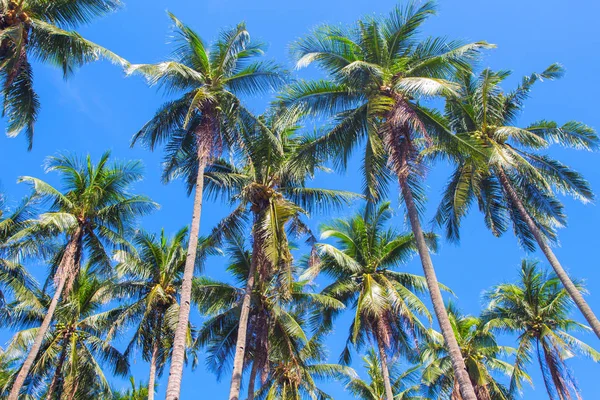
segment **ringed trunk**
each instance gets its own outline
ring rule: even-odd
[[[254,362],[252,367],[251,372],[249,379],[248,388],[247,400],[254,400],[255,388],[255,383],[258,371],[258,363]]]
[[[155,338],[154,340],[152,353],[150,363],[150,368],[148,386],[148,400],[154,400],[155,396],[155,386],[157,363],[159,348],[159,338]]]
[[[259,218],[255,218],[255,223],[253,228],[254,234],[252,257],[248,277],[241,308],[233,367],[229,398],[231,400],[239,400],[242,377],[248,329],[248,322],[251,309],[251,297],[255,282],[255,277],[259,255],[261,251],[260,244],[256,230],[258,229],[256,222]]]
[[[522,218],[524,219],[529,229],[535,238],[539,246],[566,290],[577,306],[599,339],[600,337],[600,322],[591,308],[585,300],[582,294],[575,285],[546,241],[542,233],[529,214],[519,196],[502,168],[498,168],[498,172],[501,184],[508,195],[510,200],[517,209]]]
[[[58,362],[56,366],[55,372],[46,396],[46,400],[52,400],[54,394],[58,388],[58,383],[62,375],[62,368],[66,359],[67,351],[67,346],[69,339],[69,333],[63,340],[63,348],[61,351]]]
[[[33,344],[14,382],[7,400],[18,400],[20,392],[27,377],[37,357],[45,336],[48,331],[58,304],[68,280],[74,278],[68,273],[73,273],[75,270],[76,257],[79,251],[80,244],[83,233],[83,227],[78,227],[70,239],[65,250],[58,269],[59,280],[54,294],[47,311],[35,337]]]
[[[198,175],[196,180],[194,201],[192,218],[188,248],[181,290],[181,302],[178,317],[178,321],[175,333],[173,345],[173,349],[166,396],[166,400],[179,400],[185,355],[191,300],[192,282],[194,274],[196,256],[198,243],[203,196],[203,185],[204,171],[206,166],[207,156],[203,146],[199,143],[198,150]]]
[[[385,349],[383,342],[378,335],[377,339],[377,344],[380,356],[381,367],[383,376],[386,398],[386,400],[393,400],[394,398],[387,362],[387,357]]]
[[[456,380],[460,388],[460,393],[463,400],[477,400],[473,387],[471,384],[464,360],[456,339],[447,313],[434,268],[421,226],[416,206],[411,192],[405,179],[400,177],[399,182],[417,247],[429,291],[435,314],[441,329],[442,334],[450,356]]]

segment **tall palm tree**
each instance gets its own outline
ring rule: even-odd
[[[268,373],[272,354],[276,353],[279,357],[294,358],[308,340],[304,320],[309,311],[317,309],[321,311],[343,307],[342,303],[328,296],[320,295],[309,291],[306,282],[288,282],[287,277],[283,279],[273,278],[267,281],[257,279],[252,291],[246,332],[247,336],[244,361],[247,368],[252,364],[248,388],[248,399],[253,399],[255,392],[255,382],[259,373],[264,383]],[[242,322],[240,316],[243,310],[249,272],[252,268],[253,258],[251,252],[247,250],[243,238],[236,236],[227,240],[226,253],[231,260],[228,270],[241,287],[205,278],[196,278],[193,297],[201,312],[209,317],[198,334],[196,347],[205,347],[209,355],[206,360],[208,367],[220,377],[224,370],[235,357],[237,349],[237,336]]]
[[[341,362],[349,364],[351,360],[350,353],[350,345],[360,349],[370,338],[378,350],[387,400],[393,400],[394,396],[388,363],[388,354],[401,354],[414,359],[418,339],[426,330],[418,319],[419,314],[429,317],[428,309],[418,296],[426,291],[426,280],[422,277],[392,270],[408,261],[417,252],[413,234],[401,234],[393,229],[386,229],[385,224],[392,215],[390,203],[383,203],[374,210],[367,209],[364,215],[357,215],[347,220],[341,219],[321,227],[322,238],[334,238],[338,241],[336,245],[321,243],[315,244],[320,260],[307,271],[307,275],[315,275],[311,269],[321,270],[335,281],[322,290],[322,294],[336,298],[353,310],[354,316],[346,346],[341,356]],[[333,324],[329,319],[335,315],[323,315],[321,326],[325,327]]]
[[[520,271],[519,283],[512,284],[508,283],[497,285],[487,293],[489,304],[483,315],[489,329],[512,333],[518,335],[518,347],[510,386],[511,390],[520,389],[521,379],[531,358],[535,355],[539,362],[545,386],[551,399],[568,399],[580,397],[574,377],[566,364],[566,359],[578,353],[589,357],[596,361],[600,361],[600,353],[568,332],[590,328],[569,318],[569,314],[573,301],[557,277],[539,268],[538,262],[523,260]],[[583,289],[576,283],[578,290]]]
[[[24,130],[31,150],[34,131],[34,125],[37,119],[39,108],[39,99],[33,88],[33,72],[30,61],[32,57],[45,63],[61,68],[65,77],[70,76],[79,66],[102,57],[124,66],[126,61],[107,50],[85,39],[71,29],[75,29],[117,9],[122,3],[118,0],[73,0],[48,2],[44,0],[2,0],[0,4],[0,78],[3,83],[3,113],[8,119],[7,134],[14,137]]]
[[[476,79],[470,74],[463,74],[458,78],[462,80],[461,96],[447,101],[446,114],[452,128],[461,137],[478,144],[477,157],[458,157],[459,161],[450,181],[438,213],[438,220],[446,224],[449,237],[457,238],[460,220],[466,213],[471,203],[476,199],[485,217],[486,224],[495,235],[500,235],[506,230],[509,220],[513,223],[515,233],[520,241],[528,250],[533,251],[536,241],[557,275],[596,334],[600,339],[600,322],[581,294],[577,289],[555,255],[549,244],[555,237],[555,228],[565,225],[565,218],[562,205],[555,196],[556,191],[569,194],[585,203],[593,200],[593,193],[588,183],[580,174],[553,158],[539,152],[554,142],[567,147],[591,150],[597,148],[599,143],[598,137],[593,129],[577,121],[569,121],[560,127],[556,122],[545,120],[535,122],[526,127],[517,126],[517,118],[523,109],[523,104],[535,82],[545,79],[556,79],[564,73],[561,65],[553,64],[542,73],[524,77],[521,84],[512,92],[503,92],[500,85],[510,74],[506,71],[494,72],[486,68]]]
[[[479,400],[505,400],[514,399],[509,390],[496,378],[500,375],[513,376],[513,366],[500,358],[505,355],[514,353],[514,349],[499,345],[493,333],[487,329],[480,318],[462,314],[453,303],[448,303],[448,313],[466,364],[469,376]],[[421,358],[424,365],[423,370],[423,382],[433,398],[460,400],[461,398],[456,380],[453,373],[447,350],[444,345],[443,339],[439,333],[433,331],[428,340],[422,343]],[[528,375],[524,374],[518,378],[529,380]]]
[[[110,271],[111,261],[106,247],[122,246],[124,242],[123,234],[132,227],[136,217],[147,214],[158,206],[145,196],[130,194],[131,185],[142,178],[141,163],[137,161],[109,163],[110,153],[105,152],[97,164],[93,164],[89,156],[84,160],[75,157],[64,155],[49,157],[46,162],[46,171],[60,173],[63,183],[62,191],[37,178],[31,177],[21,177],[19,181],[31,184],[35,195],[45,200],[49,205],[49,211],[42,214],[35,220],[29,221],[27,226],[10,239],[17,243],[28,240],[42,242],[64,237],[66,244],[51,272],[55,285],[54,294],[26,358],[12,387],[8,400],[16,400],[25,380],[37,357],[53,318],[57,306],[64,293],[69,293],[78,276],[81,259],[84,252],[88,254],[91,263],[101,270]]]
[[[365,400],[384,400],[386,397],[386,392],[381,364],[375,348],[371,348],[363,358],[363,365],[370,379],[369,383],[359,378],[351,380],[346,387],[356,399]],[[394,364],[389,366],[393,392],[395,393],[394,399],[399,400],[428,400],[421,394],[420,373],[420,364],[401,372],[398,365]]]
[[[119,315],[120,309],[106,309],[106,305],[114,299],[111,292],[113,281],[99,278],[96,271],[87,267],[82,269],[74,280],[72,289],[61,301],[56,311],[55,323],[48,331],[43,344],[31,370],[31,385],[36,386],[36,382],[45,386],[43,398],[47,400],[58,398],[65,399],[94,398],[99,397],[108,398],[112,395],[110,386],[104,372],[103,364],[111,368],[113,374],[126,375],[129,371],[129,364],[126,357],[115,348],[104,336]],[[14,306],[19,322],[25,326],[37,325],[47,311],[50,300],[44,293],[38,291],[38,298],[33,301],[19,301]],[[40,329],[35,327],[18,332],[9,344],[8,353],[24,354]]]
[[[276,274],[290,278],[289,272],[292,262],[286,228],[296,234],[309,233],[302,217],[309,212],[348,205],[355,194],[342,191],[305,187],[306,180],[312,177],[316,168],[320,167],[318,159],[309,164],[300,162],[295,157],[296,149],[306,140],[298,135],[297,118],[283,118],[273,111],[242,131],[243,149],[243,164],[239,166],[222,159],[208,165],[205,174],[206,193],[221,196],[227,201],[234,202],[237,206],[231,215],[226,218],[223,225],[226,231],[235,230],[247,219],[252,219],[252,261],[248,276],[239,325],[238,340],[231,381],[230,400],[238,400],[241,384],[251,295],[256,278],[262,281],[268,281]],[[174,170],[188,170],[192,168],[188,158],[184,158],[182,163],[172,163]]]
[[[147,399],[154,400],[157,373],[161,373],[168,359],[176,321],[174,317],[178,314],[179,304],[176,296],[180,292],[182,275],[186,256],[187,228],[182,228],[170,240],[162,230],[159,237],[142,231],[133,238],[134,249],[130,251],[122,250],[114,254],[118,262],[116,269],[121,278],[113,288],[116,298],[128,298],[131,302],[126,306],[108,335],[113,336],[122,325],[135,323],[135,332],[125,352],[128,356],[136,347],[141,349],[143,358],[150,363]]]
[[[251,43],[249,34],[244,24],[223,32],[209,51],[198,34],[169,13],[176,27],[176,46],[172,60],[152,65],[132,65],[129,73],[140,73],[146,76],[151,84],[158,84],[170,92],[181,93],[180,97],[163,105],[156,114],[133,138],[133,142],[141,141],[152,149],[162,142],[167,142],[168,154],[179,148],[185,148],[188,158],[194,162],[194,168],[189,175],[195,192],[187,260],[183,278],[180,313],[174,343],[167,393],[167,400],[178,400],[182,378],[185,349],[185,338],[189,318],[191,289],[202,207],[204,174],[207,164],[219,156],[225,147],[236,148],[239,139],[237,133],[240,120],[253,120],[252,116],[243,106],[237,95],[263,93],[278,86],[284,78],[279,67],[268,61],[249,62],[263,53],[263,44]],[[174,160],[167,159],[167,172],[169,162]]]
[[[298,68],[315,63],[327,72],[329,81],[299,82],[290,86],[280,99],[286,107],[322,116],[335,116],[331,130],[305,149],[306,157],[335,157],[338,167],[345,167],[352,151],[358,144],[365,144],[363,169],[365,194],[371,199],[378,200],[386,193],[392,175],[397,179],[417,245],[436,315],[452,358],[453,366],[459,380],[463,397],[467,400],[476,400],[449,322],[433,265],[422,230],[419,214],[424,190],[419,184],[424,171],[420,150],[429,142],[460,149],[469,145],[444,130],[437,113],[422,106],[421,99],[434,96],[455,94],[456,85],[448,80],[453,71],[467,68],[469,64],[488,44],[481,42],[468,44],[437,38],[418,40],[417,31],[425,20],[435,12],[433,2],[427,2],[420,6],[410,2],[404,9],[397,7],[385,18],[368,17],[358,21],[350,30],[334,26],[324,26],[292,45]]]

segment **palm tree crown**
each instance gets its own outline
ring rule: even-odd
[[[578,394],[577,384],[565,360],[577,353],[588,356],[596,361],[600,361],[600,353],[568,332],[590,328],[568,317],[573,303],[566,290],[562,287],[558,278],[539,268],[537,262],[523,260],[521,267],[519,283],[513,284],[500,284],[487,293],[490,303],[483,316],[489,329],[518,334],[518,345],[511,383],[511,390],[519,388],[527,365],[533,356],[538,358],[548,394],[551,398],[571,399],[573,393]]]
[[[71,30],[113,11],[122,3],[118,0],[75,0],[50,2],[42,0],[2,0],[0,4],[0,78],[3,82],[3,112],[8,118],[7,134],[14,137],[24,130],[31,150],[35,124],[39,109],[39,99],[33,88],[33,72],[30,60],[33,58],[62,69],[65,77],[71,75],[77,67],[102,57],[124,66],[126,61],[107,50],[83,38],[76,32]]]

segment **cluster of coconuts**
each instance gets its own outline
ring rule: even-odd
[[[8,9],[5,14],[1,16],[1,24],[3,28],[4,28],[22,23],[26,23],[30,21],[30,18],[27,13],[22,10],[17,2],[11,1],[9,4]]]

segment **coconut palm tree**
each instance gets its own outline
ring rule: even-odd
[[[320,337],[314,337],[293,357],[289,357],[289,353],[277,354],[272,354],[268,374],[265,380],[265,384],[256,392],[256,400],[268,400],[272,399],[291,400],[309,399],[326,400],[333,398],[317,386],[319,380],[328,380],[349,381],[357,378],[357,374],[352,368],[338,364],[324,363],[325,355],[325,350]]]
[[[31,150],[35,124],[39,110],[39,99],[33,88],[33,72],[30,60],[34,58],[47,64],[61,68],[65,77],[69,77],[79,66],[102,57],[124,66],[126,61],[107,50],[85,39],[73,30],[117,9],[122,3],[118,0],[74,0],[49,2],[42,0],[2,0],[0,4],[0,78],[3,83],[3,113],[8,119],[7,132],[8,136],[16,136],[24,130]]]
[[[158,84],[169,92],[180,92],[180,97],[163,105],[156,114],[133,138],[133,143],[141,141],[152,149],[165,141],[169,153],[178,148],[184,149],[186,155],[194,164],[194,169],[189,174],[195,192],[187,260],[183,280],[180,313],[175,338],[167,394],[167,400],[178,400],[182,376],[185,348],[185,338],[189,318],[191,289],[202,205],[204,174],[207,164],[218,157],[224,148],[236,148],[239,139],[236,128],[241,120],[249,121],[253,119],[252,115],[245,109],[237,95],[263,93],[275,88],[283,81],[282,71],[277,65],[267,61],[250,61],[263,53],[263,44],[250,41],[250,36],[244,24],[223,32],[209,51],[198,34],[182,23],[173,15],[169,14],[176,27],[176,47],[172,60],[152,65],[132,65],[129,72],[144,74],[151,84]],[[172,160],[168,158],[166,172],[170,170],[168,164]],[[167,174],[166,179],[173,177]]]
[[[257,279],[252,291],[246,332],[247,336],[245,348],[245,366],[251,368],[248,390],[248,399],[254,399],[256,377],[260,372],[264,384],[271,362],[271,355],[276,352],[279,357],[294,358],[300,350],[308,341],[305,331],[305,319],[309,311],[317,309],[321,311],[343,307],[342,303],[330,297],[311,292],[306,282],[288,282],[287,277],[283,279],[272,277],[268,282]],[[197,278],[195,282],[193,297],[201,312],[209,317],[198,334],[196,347],[205,347],[209,355],[206,361],[208,367],[216,373],[219,378],[229,364],[229,360],[234,361],[237,349],[237,337],[246,294],[248,272],[252,269],[253,258],[240,235],[227,240],[226,253],[231,261],[228,270],[240,285],[234,285],[217,281],[207,278]],[[282,271],[281,275],[286,275],[287,271]],[[260,273],[255,271],[256,277]]]
[[[540,74],[524,77],[521,84],[512,92],[504,92],[500,85],[510,74],[506,71],[494,72],[486,68],[477,79],[467,73],[459,76],[463,83],[460,97],[448,101],[446,109],[447,118],[453,130],[467,140],[478,143],[477,157],[458,157],[459,162],[448,184],[444,198],[438,212],[438,221],[445,224],[450,238],[457,238],[460,221],[473,201],[477,200],[489,229],[497,236],[506,231],[508,223],[512,222],[516,236],[526,249],[534,251],[536,241],[557,275],[596,334],[600,339],[600,322],[573,283],[555,255],[550,246],[556,235],[555,229],[564,225],[566,220],[562,205],[556,197],[555,192],[569,194],[585,203],[593,200],[593,193],[587,181],[577,172],[553,158],[539,152],[554,142],[567,147],[591,150],[598,147],[599,141],[594,129],[576,121],[570,121],[561,126],[555,122],[546,120],[535,122],[525,127],[518,126],[516,120],[523,108],[523,104],[536,81],[559,78],[563,73],[561,65],[553,64]]]
[[[573,301],[556,276],[541,269],[535,261],[522,260],[519,282],[512,284],[508,283],[495,286],[486,296],[490,303],[483,315],[488,329],[511,333],[518,335],[518,345],[510,387],[511,391],[521,388],[521,378],[525,373],[527,365],[534,355],[538,359],[546,389],[551,399],[563,399],[580,398],[575,379],[565,361],[577,353],[591,358],[595,361],[600,361],[600,353],[569,333],[573,331],[588,330],[590,328],[568,317]],[[580,284],[576,283],[578,290],[583,290]]]
[[[108,398],[113,395],[102,365],[111,366],[113,374],[126,375],[129,371],[129,364],[126,357],[110,344],[104,337],[121,311],[117,309],[106,310],[106,305],[113,300],[111,292],[113,281],[99,278],[97,272],[88,266],[80,271],[74,280],[72,289],[59,304],[55,316],[55,323],[48,331],[39,353],[32,366],[30,386],[45,386],[43,398],[50,400],[57,398],[71,399],[82,398]],[[31,301],[20,301],[14,304],[14,313],[19,316],[16,322],[26,326],[38,325],[52,300],[42,292],[38,292],[38,298]],[[39,331],[38,326],[17,332],[9,345],[7,353],[24,354]]]
[[[486,328],[481,318],[462,314],[451,301],[447,306],[449,316],[465,361],[471,382],[479,400],[508,400],[514,398],[507,388],[496,377],[503,375],[513,377],[513,366],[500,357],[514,353],[514,349],[498,344],[494,334]],[[451,363],[441,335],[437,332],[431,332],[429,340],[422,342],[421,357],[423,364],[423,382],[432,398],[459,400],[461,399],[457,382],[451,367]],[[530,380],[526,374],[522,374],[519,379]]]
[[[237,229],[249,218],[252,222],[252,261],[248,276],[239,327],[237,348],[233,366],[230,400],[238,400],[242,376],[250,301],[256,276],[259,280],[268,281],[276,274],[288,271],[280,276],[291,278],[290,270],[292,259],[289,248],[286,228],[296,234],[310,234],[302,218],[306,213],[348,205],[357,195],[342,191],[305,187],[306,180],[313,177],[315,169],[319,168],[319,161],[315,160],[311,163],[298,163],[295,157],[295,150],[306,140],[298,135],[297,118],[282,118],[280,114],[271,112],[249,127],[245,127],[242,133],[243,147],[242,166],[222,159],[208,165],[205,174],[205,189],[207,194],[215,196],[221,195],[224,200],[233,202],[238,207],[224,220],[222,233]],[[175,170],[189,171],[193,167],[185,156],[182,161],[171,164]]]
[[[352,380],[348,383],[347,388],[356,399],[365,400],[384,400],[386,397],[386,392],[381,364],[375,349],[371,348],[363,358],[363,365],[371,381],[368,382],[358,378]],[[388,366],[390,373],[390,378],[392,382],[392,387],[395,400],[427,400],[427,398],[421,394],[420,373],[420,364],[401,372],[398,364]]]
[[[61,253],[56,257],[51,273],[55,286],[54,294],[26,358],[23,363],[11,390],[9,400],[16,400],[25,380],[37,357],[52,321],[57,306],[64,293],[68,294],[77,278],[83,252],[87,253],[91,264],[101,271],[111,271],[111,260],[107,251],[112,247],[124,245],[123,234],[131,228],[136,217],[147,214],[158,207],[145,196],[130,194],[131,185],[142,178],[141,163],[136,161],[126,162],[109,162],[110,153],[106,152],[100,158],[98,163],[94,164],[89,156],[84,160],[75,157],[64,155],[49,157],[46,162],[46,172],[59,172],[63,182],[62,191],[37,178],[31,177],[21,177],[19,181],[31,184],[35,195],[45,200],[49,205],[49,210],[34,220],[28,221],[27,226],[10,239],[16,243],[31,241],[43,242],[63,237],[66,243]]]
[[[393,400],[394,396],[388,363],[389,354],[397,355],[402,354],[410,359],[415,358],[418,338],[425,333],[426,329],[419,320],[418,315],[430,317],[427,307],[418,296],[427,290],[425,278],[419,276],[394,270],[409,260],[417,252],[413,234],[401,234],[392,228],[386,229],[385,225],[392,215],[390,203],[383,203],[373,210],[367,209],[363,213],[348,219],[339,219],[330,224],[326,224],[321,227],[321,239],[332,238],[337,240],[336,246],[320,242],[315,245],[320,261],[308,269],[306,274],[313,277],[316,271],[322,271],[335,281],[322,290],[322,294],[338,299],[348,307],[353,309],[354,316],[346,346],[340,358],[341,363],[347,364],[351,362],[350,345],[360,350],[370,338],[378,350],[387,400]],[[319,325],[323,327],[331,326],[333,315],[323,314]],[[435,244],[435,240],[431,240],[430,244]]]
[[[13,209],[7,208],[5,196],[0,193],[0,308],[4,307],[6,303],[6,294],[12,292],[29,291],[35,287],[35,281],[26,269],[21,263],[23,253],[26,253],[25,249],[13,248],[7,244],[10,238],[23,228],[26,221],[33,217],[34,211],[33,202],[31,198],[24,199],[18,206]]]
[[[113,391],[113,396],[112,400],[145,400],[149,398],[149,393],[148,386],[141,384],[136,385],[133,375],[130,379],[130,388],[126,390],[118,391]]]
[[[128,357],[135,349],[140,348],[144,359],[150,363],[147,399],[154,400],[156,376],[161,374],[169,356],[179,307],[177,295],[180,291],[182,274],[185,263],[187,242],[187,228],[182,228],[170,240],[162,230],[159,237],[140,230],[133,239],[134,249],[118,251],[114,256],[118,261],[116,269],[120,279],[113,288],[115,297],[129,299],[130,303],[123,307],[123,311],[109,332],[110,338],[124,325],[135,323],[135,332],[125,352]]]
[[[300,81],[290,86],[281,97],[282,104],[295,112],[300,111],[324,117],[334,116],[332,128],[304,150],[307,159],[335,157],[338,167],[345,168],[352,150],[359,144],[364,144],[364,162],[362,167],[365,193],[371,200],[379,200],[386,194],[392,176],[397,179],[415,238],[437,318],[451,353],[454,369],[459,379],[464,399],[476,400],[446,313],[443,300],[423,233],[419,216],[424,190],[419,184],[424,171],[420,150],[430,143],[465,151],[470,145],[449,134],[441,122],[438,113],[423,106],[420,100],[429,97],[455,94],[456,85],[449,80],[453,71],[467,68],[469,64],[488,44],[481,42],[466,44],[441,38],[418,39],[417,32],[424,21],[435,12],[433,2],[427,2],[419,6],[411,2],[404,9],[397,7],[385,18],[368,17],[358,21],[350,30],[334,26],[322,26],[307,37],[293,44],[293,53],[299,68],[315,63],[327,72],[329,81]]]

